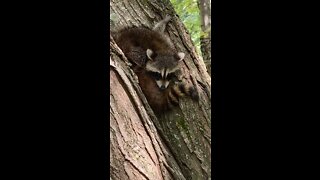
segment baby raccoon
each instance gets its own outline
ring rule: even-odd
[[[147,28],[139,27],[125,28],[114,34],[114,40],[126,56],[134,65],[133,69],[138,77],[140,86],[148,101],[152,109],[157,113],[159,113],[170,109],[179,104],[179,98],[187,94],[197,101],[198,96],[194,88],[183,83],[177,82],[176,74],[179,70],[179,63],[184,59],[185,53],[175,51],[171,42],[163,33],[166,25],[171,18],[172,17],[168,16],[165,19],[156,24],[152,30]]]

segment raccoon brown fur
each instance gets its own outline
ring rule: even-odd
[[[140,86],[148,101],[152,109],[157,113],[169,110],[173,107],[179,105],[179,98],[185,95],[191,96],[193,99],[198,100],[198,95],[193,87],[177,81],[177,73],[179,70],[179,64],[184,58],[185,54],[182,52],[177,52],[168,38],[163,33],[165,26],[170,19],[168,15],[165,19],[156,24],[152,30],[147,28],[140,27],[124,28],[113,35],[115,41],[129,60],[134,64],[133,70],[138,76]]]

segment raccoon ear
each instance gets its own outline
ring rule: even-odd
[[[183,60],[185,56],[185,53],[181,52],[178,52],[176,55],[176,57],[178,61],[178,62]]]
[[[155,54],[154,53],[151,49],[147,49],[146,53],[148,58],[151,60],[153,60]]]

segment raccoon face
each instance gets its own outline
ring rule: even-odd
[[[165,90],[169,85],[172,80],[176,77],[175,74],[176,71],[179,70],[179,62],[183,60],[185,54],[181,52],[174,54],[166,53],[168,54],[157,54],[152,51],[152,50],[149,49],[146,51],[147,55],[148,59],[149,59],[146,64],[146,69],[150,75],[156,82],[158,86],[161,90]]]

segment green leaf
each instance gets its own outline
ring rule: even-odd
[[[201,57],[200,44],[200,37],[209,35],[207,34],[209,33],[201,32],[200,13],[196,0],[170,0],[173,5],[182,22],[184,23],[190,35],[194,45],[195,45],[198,53]]]

